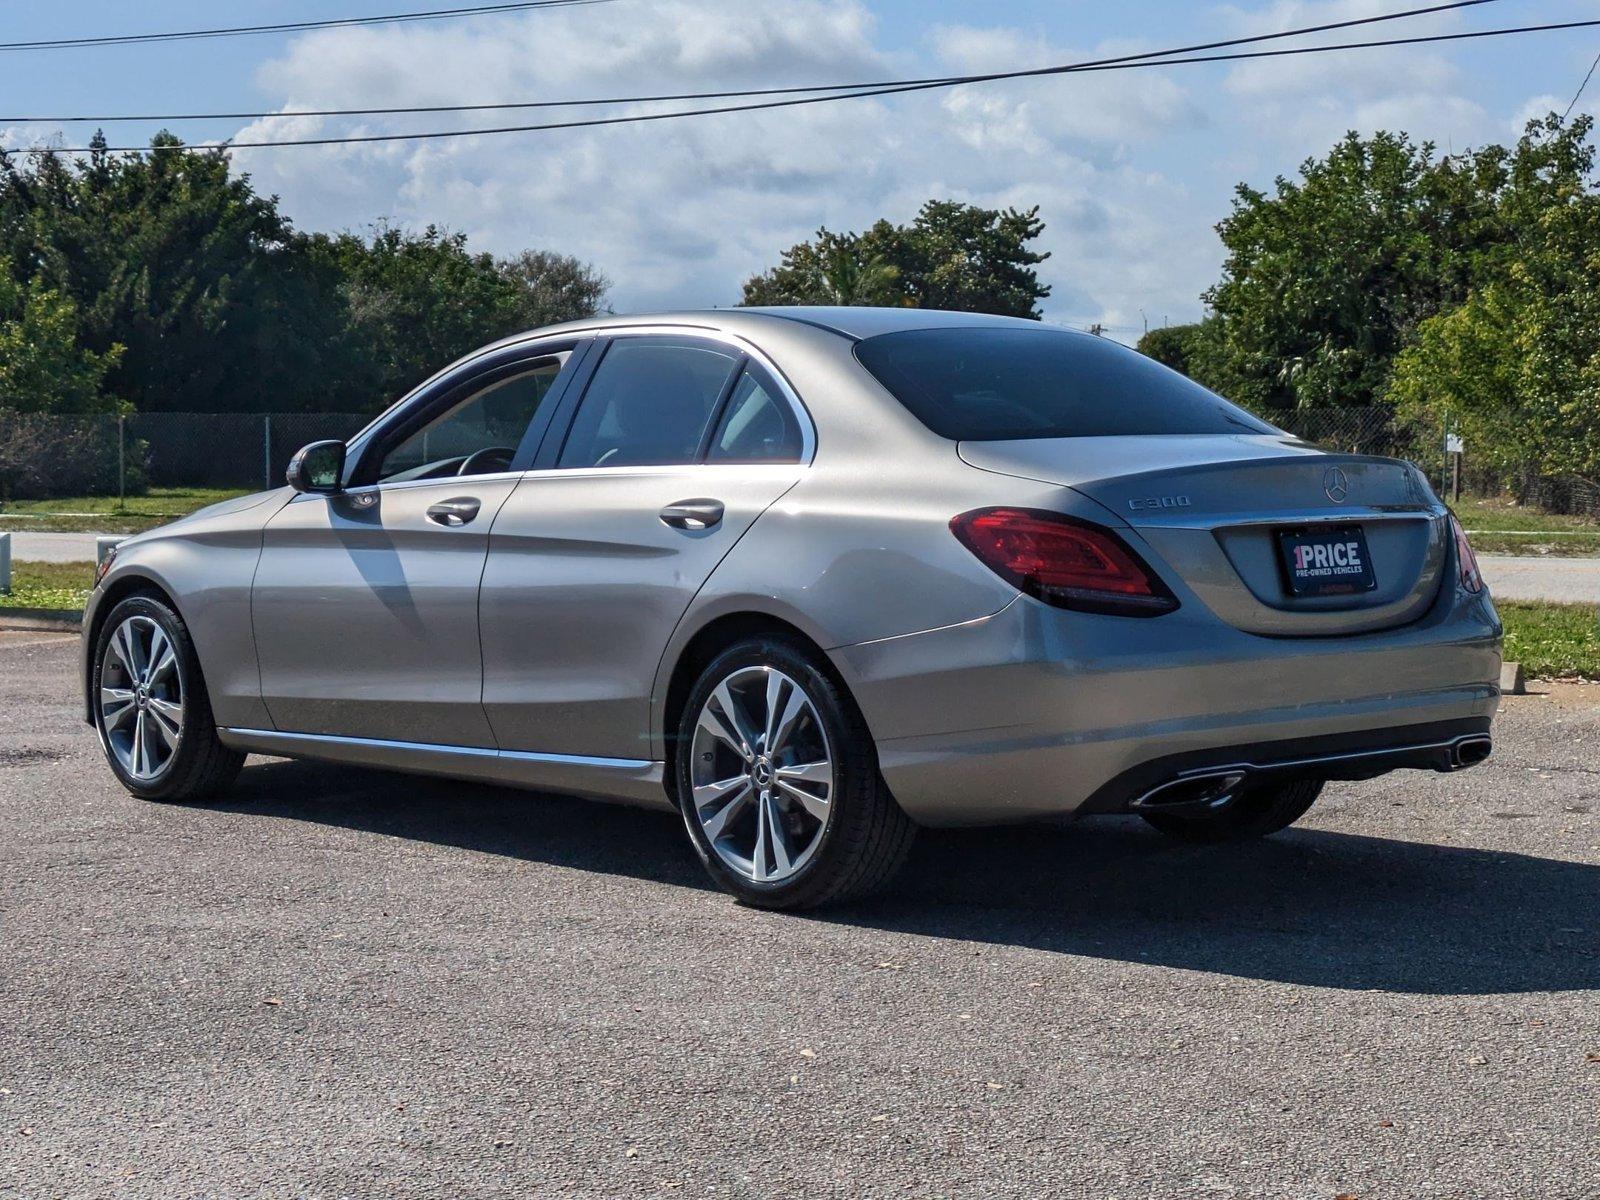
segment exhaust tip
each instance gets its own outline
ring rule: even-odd
[[[1486,760],[1492,753],[1492,740],[1487,736],[1464,738],[1455,745],[1453,756],[1456,768],[1464,768],[1476,765]]]
[[[1130,806],[1133,810],[1214,809],[1221,808],[1232,800],[1246,773],[1235,770],[1206,775],[1182,777],[1160,785],[1134,800]]]

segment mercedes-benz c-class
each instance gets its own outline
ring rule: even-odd
[[[118,780],[139,798],[196,802],[226,791],[249,754],[321,759],[625,801],[676,811],[711,877],[747,903],[795,908],[844,899],[883,883],[902,862],[916,828],[1134,813],[1173,838],[1206,843],[1272,834],[1304,815],[1327,780],[1365,779],[1400,767],[1455,771],[1489,755],[1502,630],[1462,530],[1414,465],[1309,446],[1147,358],[1100,338],[1014,319],[914,310],[795,308],[596,318],[505,339],[444,368],[348,441],[308,445],[291,462],[287,487],[226,502],[125,542],[103,568],[83,626],[86,709]]]

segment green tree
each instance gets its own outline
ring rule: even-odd
[[[166,148],[146,155],[112,156],[100,150],[79,161],[48,153],[31,156],[24,167],[0,155],[0,255],[23,265],[76,304],[83,347],[102,355],[121,344],[125,351],[107,377],[107,387],[142,410],[240,411],[317,406],[329,352],[339,345],[340,316],[325,283],[310,275],[303,243],[271,198],[256,194],[247,175],[235,177],[221,152],[184,150],[173,136],[162,133],[151,145]]]
[[[466,235],[449,233],[431,225],[418,235],[391,226],[378,226],[369,240],[353,234],[313,237],[312,255],[337,277],[347,313],[349,342],[338,384],[353,412],[391,400],[409,387],[484,342],[511,332],[517,324],[514,291],[490,255],[468,251]]]
[[[544,324],[590,315],[598,309],[609,283],[577,259],[535,251],[505,261],[469,249],[466,235],[429,226],[419,234],[381,224],[366,239],[352,234],[312,237],[312,256],[321,269],[337,278],[348,328],[336,386],[354,412],[388,402],[446,364],[489,341]]]
[[[83,348],[79,342],[79,317],[73,300],[36,280],[21,284],[12,277],[7,263],[0,259],[0,410],[27,413],[85,415],[117,412],[120,404],[102,388],[108,372],[114,368],[122,352],[118,345],[100,354]]]
[[[1140,339],[1135,347],[1138,351],[1170,368],[1186,375],[1190,375],[1194,367],[1193,359],[1195,339],[1201,334],[1202,326],[1196,323],[1161,327],[1147,331]]]
[[[822,227],[812,241],[800,243],[783,253],[781,265],[746,282],[744,290],[744,305],[787,305],[898,306],[909,302],[899,285],[899,271],[883,261],[881,254],[866,245],[867,238],[856,234],[840,234]],[[873,240],[880,245],[885,240],[881,235]]]
[[[820,229],[815,238],[784,251],[778,266],[746,281],[742,303],[748,305],[787,304],[906,305],[1038,318],[1037,301],[1050,295],[1050,287],[1040,284],[1035,267],[1049,256],[1028,247],[1045,229],[1037,208],[1025,211],[984,209],[951,201],[929,201],[909,226],[881,220],[859,235]]]
[[[1380,133],[1367,140],[1350,133],[1323,160],[1307,160],[1296,180],[1279,177],[1271,194],[1240,185],[1231,214],[1217,226],[1228,252],[1222,280],[1204,296],[1219,320],[1204,333],[1213,385],[1257,409],[1369,404],[1384,397],[1394,359],[1425,320],[1464,301],[1472,288],[1514,262],[1539,215],[1580,189],[1593,164],[1587,118],[1567,126],[1554,116],[1532,124],[1514,149],[1497,146],[1437,160],[1431,144],[1415,145],[1403,134]]]
[[[469,250],[464,237],[431,228],[420,235],[381,227],[371,237],[307,235],[296,231],[274,198],[257,194],[248,175],[235,175],[222,152],[189,150],[169,134],[161,134],[148,154],[110,156],[97,135],[95,152],[79,160],[51,153],[0,156],[0,258],[14,265],[4,273],[11,283],[54,294],[76,314],[75,344],[106,366],[104,388],[142,411],[364,411],[380,406],[441,365],[488,340],[540,324],[587,315],[601,306],[608,283],[589,267],[563,255],[531,251],[503,261]]]
[[[530,329],[595,315],[605,306],[610,283],[605,276],[575,257],[545,250],[526,250],[517,255],[499,260],[498,268],[514,290],[515,323],[522,328]]]
[[[1391,393],[1398,414],[1419,428],[1436,432],[1446,419],[1466,436],[1473,457],[1508,470],[1529,469],[1548,474],[1572,472],[1600,478],[1600,195],[1574,189],[1566,203],[1546,208],[1526,231],[1521,255],[1459,307],[1422,322],[1415,340],[1396,360]]]

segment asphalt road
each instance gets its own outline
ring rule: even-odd
[[[1246,848],[1182,849],[1124,818],[1064,828],[925,835],[903,884],[879,902],[802,919],[741,909],[706,887],[673,820],[663,815],[362,771],[268,762],[251,765],[230,801],[208,809],[139,804],[117,790],[77,712],[70,639],[0,634],[0,1197],[200,1198],[756,1197],[1433,1198],[1564,1200],[1600,1193],[1600,687],[1508,701],[1491,763],[1456,777],[1408,774],[1332,789],[1301,828]]]
[[[1600,603],[1600,558],[1540,556],[1483,556],[1478,559],[1492,595],[1498,598],[1516,600],[1542,600],[1566,603]]]
[[[97,539],[101,536],[112,536],[92,533],[55,533],[11,531],[12,556],[15,561],[62,563],[78,562],[93,563],[96,559]]]

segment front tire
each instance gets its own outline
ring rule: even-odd
[[[116,605],[103,624],[97,640],[93,668],[95,725],[109,765],[125,789],[140,799],[188,803],[213,798],[231,786],[246,757],[220,743],[195,647],[183,620],[165,604],[148,596],[133,596]]]
[[[814,907],[862,896],[886,884],[903,863],[916,831],[879,776],[874,742],[852,700],[806,652],[778,638],[755,638],[731,646],[705,668],[689,694],[678,727],[675,772],[678,799],[693,846],[713,879],[740,901],[758,907],[790,910]]]
[[[1324,782],[1319,780],[1299,780],[1246,791],[1218,812],[1194,816],[1145,810],[1139,815],[1162,833],[1186,842],[1208,844],[1245,841],[1270,835],[1290,826],[1309,810],[1320,794]]]

